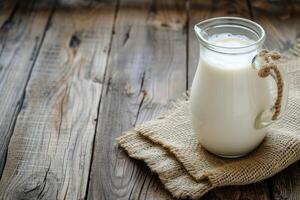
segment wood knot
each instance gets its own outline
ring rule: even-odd
[[[78,48],[81,42],[81,41],[77,35],[75,34],[73,35],[72,36],[69,42],[69,47],[72,48]]]

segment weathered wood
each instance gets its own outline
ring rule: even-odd
[[[275,17],[277,19],[290,19],[299,16],[300,12],[300,1],[298,0],[251,0],[250,3],[255,10],[255,12],[261,12],[261,11],[265,14]]]
[[[293,53],[294,45],[300,43],[300,26],[299,22],[300,18],[299,15],[294,17],[286,16],[285,15],[286,12],[282,13],[282,12],[270,11],[269,7],[263,7],[256,1],[252,2],[252,7],[254,15],[254,20],[261,24],[265,29],[267,34],[266,38],[265,47],[272,49],[277,49],[287,57],[294,56],[300,56],[300,49],[295,51],[299,53],[298,55]],[[282,10],[287,9],[287,5],[285,8],[281,6]]]
[[[19,1],[17,0],[1,0],[0,3],[0,12],[4,12],[9,11],[14,8]],[[1,22],[0,24],[2,24]]]
[[[83,199],[86,193],[96,122],[98,108],[111,36],[114,14],[114,5],[92,9],[56,10],[47,33],[27,87],[24,102],[16,122],[15,128],[9,145],[7,161],[0,184],[0,199]]]
[[[270,196],[268,189],[268,184],[265,180],[264,182],[260,182],[243,186],[229,186],[218,188],[215,189],[209,192],[205,195],[204,194],[203,200],[208,200],[212,199],[217,200],[229,200],[227,199],[234,200],[242,200],[246,199],[253,200],[251,199],[260,200],[266,200],[271,199]]]
[[[13,8],[2,11],[0,15],[1,28],[0,29],[0,114],[0,177],[5,163],[8,144],[10,140],[15,120],[20,109],[26,84],[33,65],[39,52],[39,48],[44,36],[51,11],[51,9],[40,11],[35,9],[35,5],[33,1],[28,1],[25,3],[19,3],[19,5]]]
[[[105,3],[114,2],[114,0],[35,0],[36,7],[41,8],[49,8],[53,7],[51,6],[54,2],[61,7],[75,8],[86,7],[90,7],[99,5]],[[1,0],[0,3],[0,10],[10,9],[14,7],[17,2],[22,3],[28,3],[28,1],[20,0]]]
[[[265,46],[270,49],[277,49],[283,54],[285,58],[290,59],[294,59],[300,56],[300,49],[298,48],[295,49],[296,44],[300,45],[300,25],[299,21],[300,19],[299,15],[285,15],[288,13],[281,10],[292,9],[288,6],[284,6],[277,5],[262,6],[258,1],[254,1],[252,4],[254,19],[264,27],[267,33],[267,37],[266,39]],[[300,199],[300,161],[291,166],[281,172],[268,180],[271,196],[275,199]],[[274,6],[281,7],[276,9],[271,10],[269,6]]]
[[[187,26],[184,1],[178,0],[157,1],[121,0],[115,26],[114,36],[111,36],[115,9],[114,4],[104,8],[102,3],[111,1],[79,0],[70,1],[58,0],[59,4],[67,7],[72,6],[74,2],[83,2],[77,6],[96,5],[93,10],[84,9],[57,10],[51,23],[47,26],[54,0],[20,1],[18,6],[0,11],[0,114],[0,167],[4,165],[6,150],[12,133],[6,167],[0,183],[0,199],[85,199],[89,174],[95,130],[97,125],[97,132],[90,180],[88,199],[171,199],[170,195],[164,190],[156,175],[151,173],[144,163],[133,160],[115,146],[115,138],[125,131],[140,123],[153,118],[164,111],[167,103],[179,97],[186,87],[190,87],[198,61],[198,43],[193,32],[193,25],[197,22],[210,17],[229,15],[250,17],[246,1],[208,1],[190,0],[189,22]],[[300,199],[299,163],[296,163],[267,181],[249,185],[217,188],[205,195],[203,199]],[[293,50],[300,31],[299,19],[292,8],[283,4],[274,5],[283,8],[277,10],[262,6],[256,0],[251,3],[255,20],[262,24],[267,31],[266,47],[280,50],[286,57],[293,58],[297,56]],[[33,66],[33,71],[25,94],[23,93]],[[110,38],[113,37],[112,48],[110,52]],[[37,6],[47,8],[42,10],[36,10]],[[99,103],[98,125],[96,121]],[[44,42],[40,52],[40,45]]]
[[[1,27],[6,24],[3,23],[13,17],[16,11],[18,6],[17,5],[17,0],[11,0],[13,1],[9,1],[9,6],[8,4],[7,6],[8,2],[6,1],[2,1],[4,2],[0,3],[0,27]]]
[[[186,34],[185,27],[186,19],[184,2],[180,0],[150,1],[143,2],[121,1],[115,27],[115,32],[108,67],[106,93],[102,96],[96,141],[88,199],[167,199],[171,197],[164,191],[157,178],[151,172],[138,162],[131,159],[121,150],[116,147],[115,138],[124,132],[133,128],[136,124],[152,118],[162,111],[168,102],[178,97],[185,91],[186,79]]]
[[[189,36],[188,69],[188,87],[191,87],[194,75],[198,64],[199,54],[199,43],[195,35],[193,27],[197,23],[203,20],[214,17],[225,16],[235,16],[247,18],[250,18],[251,15],[248,9],[247,1],[226,1],[207,1],[191,0],[189,8]],[[232,186],[217,188],[207,193],[202,199],[225,199],[223,200],[232,199],[269,199],[268,183],[264,182],[260,182],[260,183],[243,186]]]
[[[98,6],[100,4],[112,2],[115,0],[59,0],[59,2],[60,6],[65,7],[70,7],[75,8],[75,7],[79,8],[86,7],[91,7]]]
[[[151,64],[146,70],[144,76],[144,81],[142,91],[144,92],[143,97],[138,114],[136,123],[140,124],[146,121],[153,119],[166,110],[168,104],[182,97],[186,89],[187,81],[187,48],[186,44],[187,40],[187,13],[185,9],[185,5],[183,1],[168,0],[163,2],[157,2],[156,9],[157,13],[149,20],[158,21],[159,22],[158,31],[152,35],[156,37],[155,50],[154,48],[155,55]],[[157,196],[157,187],[161,187],[155,175],[145,177],[143,185],[136,185],[133,187],[136,194],[139,193],[143,195],[133,196],[133,199],[162,199],[163,196]],[[151,181],[153,177],[154,185],[147,184],[147,180]]]

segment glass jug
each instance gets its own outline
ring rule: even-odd
[[[275,63],[271,56],[263,57],[263,53],[259,54],[265,39],[265,31],[260,25],[252,21],[246,19],[233,17],[220,17],[214,18],[201,22],[194,27],[197,37],[200,43],[200,57],[198,67],[192,84],[190,101],[192,118],[192,123],[194,131],[199,141],[200,145],[212,153],[224,157],[239,157],[245,155],[257,147],[263,140],[267,132],[266,128],[281,116],[284,111],[287,100],[287,82],[285,78],[284,72],[281,68],[277,74],[273,72],[266,78],[258,76],[260,70],[268,60],[273,64]],[[274,85],[278,82],[276,75],[280,76],[283,88],[277,89]],[[274,107],[274,102],[278,100],[278,94],[274,91],[281,92],[281,104]]]

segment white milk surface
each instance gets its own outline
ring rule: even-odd
[[[193,127],[201,145],[211,152],[223,156],[238,156],[243,155],[249,152],[259,145],[265,136],[266,130],[258,130],[254,128],[256,116],[261,112],[271,107],[272,103],[270,92],[267,80],[259,77],[256,70],[251,67],[252,58],[258,53],[256,51],[244,54],[233,55],[231,54],[221,54],[209,50],[201,49],[200,60],[193,82],[191,94],[191,107]],[[243,47],[255,42],[245,37],[226,34],[210,37],[209,41],[216,45],[226,47]]]

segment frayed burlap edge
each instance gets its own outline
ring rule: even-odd
[[[141,126],[134,128],[139,134],[162,147],[178,160],[186,169],[191,176],[197,181],[208,179],[214,187],[229,185],[243,185],[252,183],[266,179],[281,171],[296,161],[300,159],[300,135],[298,139],[295,134],[288,136],[286,130],[277,131],[285,123],[283,119],[280,126],[275,124],[266,137],[264,141],[264,146],[268,146],[270,142],[277,138],[279,143],[281,139],[285,141],[285,145],[290,147],[282,154],[283,150],[282,150],[276,154],[280,162],[271,161],[264,164],[268,169],[261,172],[255,177],[249,176],[243,181],[238,181],[238,180],[228,176],[228,174],[234,174],[231,169],[236,169],[235,165],[239,165],[239,170],[237,172],[242,175],[248,173],[249,165],[254,164],[248,161],[250,159],[254,159],[258,157],[275,158],[271,155],[276,152],[266,150],[262,145],[245,157],[244,156],[245,161],[241,161],[238,159],[232,160],[223,166],[216,169],[210,169],[196,170],[195,166],[191,162],[187,157],[178,153],[178,149],[169,144],[157,137],[153,136],[154,132],[151,125],[157,123],[164,123],[164,119],[165,114],[157,119],[147,122]],[[291,109],[287,112],[294,112],[294,110],[300,110],[299,100],[293,99],[289,99]],[[172,113],[175,109],[189,102],[181,100],[174,103],[166,113]],[[287,113],[287,115],[293,115],[288,113]]]
[[[123,148],[128,154],[132,158],[144,161],[151,170],[156,173],[166,189],[176,198],[184,198],[189,197],[195,199],[199,198],[209,191],[215,187],[207,180],[196,182],[187,172],[180,162],[178,162],[174,156],[166,151],[160,146],[150,141],[136,132],[137,131],[131,131],[116,139],[119,145],[119,146]]]
[[[134,131],[136,131],[143,136],[147,138],[151,141],[161,146],[173,155],[176,159],[182,163],[188,172],[196,181],[200,181],[209,178],[209,172],[206,170],[197,170],[193,164],[183,155],[176,153],[179,151],[170,144],[165,141],[163,141],[159,138],[158,138],[154,136],[153,137],[155,130],[153,130],[153,125],[158,123],[161,124],[165,123],[166,117],[175,111],[179,108],[183,106],[187,107],[188,110],[188,103],[187,98],[189,93],[187,91],[186,97],[185,95],[181,98],[174,102],[170,105],[168,110],[160,115],[158,118],[147,122],[139,126],[135,127]]]
[[[265,157],[272,157],[271,154],[279,155],[276,161],[270,161],[264,164],[267,169],[262,172],[250,167],[250,173],[257,174],[254,176],[248,176],[242,181],[236,178],[236,176],[245,177],[245,174],[249,173],[249,165],[245,162],[237,168],[237,160],[216,169],[206,169],[200,172],[203,176],[202,179],[197,181],[193,179],[189,170],[186,166],[184,167],[181,162],[185,162],[181,156],[179,160],[175,149],[171,146],[158,139],[151,138],[151,131],[138,127],[124,136],[121,136],[118,140],[119,145],[125,149],[131,157],[145,161],[152,171],[158,174],[159,177],[164,185],[172,194],[175,198],[182,198],[186,197],[197,198],[202,196],[208,191],[216,187],[228,185],[244,185],[263,180],[272,176],[296,161],[300,158],[300,136],[295,138],[295,134],[292,130],[279,129],[283,127],[282,124],[275,125],[272,130],[271,137],[267,137],[265,142],[267,146],[274,144],[271,142],[283,140],[285,144],[290,147],[286,149],[287,156],[277,152],[269,151],[258,148],[253,154],[258,153],[261,159],[263,153]],[[175,109],[188,102],[180,100],[173,104],[173,105],[166,113],[171,113]],[[300,108],[296,100],[290,99],[290,106],[292,107],[289,112],[293,112]],[[156,120],[153,120],[163,124],[166,114],[164,114]],[[160,165],[163,159],[174,163],[174,165]],[[149,126],[151,128],[152,121],[146,123],[145,127]],[[294,138],[286,134],[287,131],[294,136]],[[293,118],[292,113],[286,113]],[[278,149],[279,152],[283,152],[283,150]],[[279,131],[277,134],[273,132]],[[283,124],[286,123],[283,119]],[[291,123],[288,128],[291,128]],[[149,154],[150,151],[154,154]],[[271,155],[266,155],[266,153]]]

